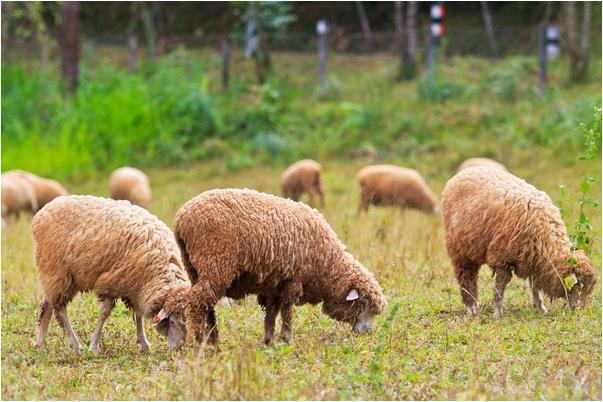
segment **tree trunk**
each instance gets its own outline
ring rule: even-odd
[[[151,11],[148,6],[146,3],[142,3],[141,13],[141,17],[143,24],[143,28],[144,30],[148,56],[151,58],[154,58],[156,54],[156,30]]]
[[[59,29],[59,42],[61,51],[62,73],[63,79],[68,90],[72,93],[76,91],[78,84],[79,58],[80,56],[80,33],[79,10],[79,4],[77,1],[71,2],[66,1],[61,3],[60,7],[61,23]]]
[[[403,5],[401,1],[394,1],[394,17],[396,40],[396,52],[401,55],[403,54],[404,40],[403,14]]]
[[[481,5],[482,15],[486,32],[491,53],[493,56],[497,54],[497,49],[494,28],[491,15],[486,1],[480,1]]]
[[[417,1],[408,1],[406,8],[406,31],[404,37],[404,45],[402,53],[402,59],[401,78],[406,79],[411,79],[415,77],[417,72],[417,42],[416,29],[417,7]]]
[[[590,2],[584,2],[583,15],[582,37],[578,38],[576,23],[576,14],[575,3],[570,1],[562,3],[566,21],[567,41],[567,48],[570,59],[570,80],[576,82],[584,80],[587,76],[589,47],[590,41],[590,30],[591,8]],[[578,42],[580,38],[580,44]]]
[[[363,32],[364,37],[368,44],[372,42],[372,33],[368,19],[365,11],[364,6],[362,1],[356,1],[356,6]]]
[[[223,37],[222,44],[222,86],[224,90],[228,89],[229,85],[229,79],[230,57],[231,50],[230,47],[230,42],[229,35],[228,33]]]

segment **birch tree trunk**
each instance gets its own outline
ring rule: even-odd
[[[496,55],[497,49],[494,28],[490,11],[488,5],[486,1],[480,1],[484,25],[490,49],[492,55]]]
[[[370,43],[372,42],[372,33],[368,19],[365,11],[364,6],[362,1],[356,1],[356,6],[363,32],[364,37],[367,42]]]

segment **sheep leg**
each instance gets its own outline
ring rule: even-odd
[[[282,295],[282,299],[280,311],[281,317],[281,328],[279,336],[280,339],[288,343],[292,343],[292,306],[299,301],[303,293],[303,287],[299,282],[293,281],[289,281],[283,288]]]
[[[105,321],[109,317],[114,306],[114,300],[111,298],[104,298],[102,301],[102,306],[97,325],[91,337],[90,344],[89,348],[91,352],[96,353],[100,352],[100,342],[102,330]]]
[[[266,307],[266,313],[264,323],[264,342],[267,346],[272,343],[274,339],[275,325],[277,315],[280,309],[280,303],[279,298],[273,295],[266,295],[265,299]]]
[[[217,341],[217,334],[215,313],[213,309],[220,297],[216,295],[225,295],[226,291],[225,288],[216,289],[209,286],[209,280],[200,276],[198,281],[190,290],[187,304],[185,307],[185,318],[188,332],[193,336],[196,342],[203,342],[207,340],[216,343]],[[212,339],[206,339],[209,335]]]
[[[214,308],[212,308],[208,313],[208,327],[209,329],[208,344],[213,345],[217,345],[218,341],[218,336],[217,321],[216,314]]]
[[[318,182],[315,187],[315,189],[317,192],[320,200],[320,204],[321,208],[324,208],[325,203],[324,202],[324,192],[323,190],[320,182]]]
[[[496,280],[494,290],[494,310],[493,317],[497,319],[501,318],[503,310],[503,301],[505,289],[507,285],[510,281],[512,277],[512,274],[510,270],[506,268],[500,268],[495,270]]]
[[[547,312],[547,310],[545,306],[539,290],[535,284],[532,278],[530,278],[529,281],[531,290],[533,306],[536,309],[541,311],[542,312]]]
[[[55,316],[60,326],[63,330],[65,336],[69,336],[70,344],[73,350],[77,352],[81,352],[81,345],[77,337],[72,328],[67,315],[66,306],[63,306],[55,309]]]
[[[145,352],[149,350],[150,346],[145,333],[144,329],[143,320],[140,315],[136,315],[135,318],[136,327],[137,335],[137,342],[138,348],[140,352]]]
[[[469,261],[454,261],[455,273],[460,289],[462,300],[466,308],[468,316],[477,315],[478,311],[478,288],[477,284],[479,269],[479,265]]]
[[[370,201],[370,195],[368,192],[362,191],[361,196],[360,203],[357,211],[357,215],[360,215],[362,211],[367,212],[368,212]]]
[[[45,298],[39,306],[39,314],[38,319],[37,336],[36,345],[39,349],[44,345],[44,341],[45,335],[48,329],[52,316],[53,309],[49,302]]]

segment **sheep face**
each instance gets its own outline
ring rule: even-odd
[[[168,345],[170,349],[177,349],[186,340],[186,327],[182,312],[176,312],[169,314],[162,308],[159,312],[153,319],[153,328],[163,336],[168,337]]]
[[[594,273],[594,269],[590,260],[583,251],[580,250],[574,253],[574,257],[576,262],[573,268],[577,279],[577,283],[573,285],[568,294],[568,301],[571,308],[573,309],[580,306],[585,306],[589,296],[593,291],[596,280]]]
[[[360,295],[356,289],[352,289],[345,298],[345,300],[325,300],[322,307],[323,312],[335,319],[339,321],[346,322],[352,325],[354,331],[359,333],[372,331],[375,314],[370,310],[370,301]]]

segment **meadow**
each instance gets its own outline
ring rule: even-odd
[[[106,323],[101,354],[73,354],[53,320],[44,351],[34,348],[37,306],[41,299],[33,258],[28,216],[2,229],[2,399],[597,399],[601,400],[601,277],[589,305],[571,312],[562,300],[546,301],[548,314],[533,311],[526,282],[514,278],[507,289],[503,319],[492,319],[492,275],[486,266],[480,274],[480,316],[467,319],[444,243],[441,216],[393,208],[372,208],[367,215],[355,216],[360,195],[354,177],[359,168],[375,162],[393,163],[418,169],[438,196],[462,159],[479,155],[497,158],[516,174],[557,199],[564,184],[565,219],[570,229],[577,218],[582,178],[587,174],[595,177],[588,197],[601,200],[600,151],[592,161],[578,161],[584,150],[580,124],[593,125],[593,108],[601,105],[601,59],[593,61],[591,81],[573,86],[564,81],[565,65],[560,59],[551,66],[551,90],[541,97],[536,90],[536,59],[518,56],[492,62],[469,57],[445,59],[433,89],[426,90],[424,77],[408,82],[394,82],[397,60],[388,55],[357,56],[337,55],[330,58],[330,77],[325,92],[316,90],[315,55],[289,53],[275,54],[275,77],[265,86],[253,85],[251,63],[235,53],[232,87],[224,92],[219,87],[219,60],[214,51],[177,51],[155,65],[142,65],[138,73],[128,74],[123,67],[124,50],[100,47],[85,52],[81,90],[73,99],[60,92],[53,67],[44,74],[28,63],[2,62],[2,92],[3,170],[20,168],[62,179],[70,193],[108,196],[108,171],[125,163],[143,168],[151,179],[153,198],[150,210],[170,226],[176,211],[186,200],[210,188],[243,187],[279,194],[278,177],[287,164],[301,157],[313,157],[323,164],[327,200],[321,211],[353,255],[375,273],[389,300],[371,335],[354,335],[350,327],[322,315],[319,305],[295,308],[293,344],[262,345],[263,315],[254,298],[217,308],[221,342],[218,350],[192,348],[169,352],[166,341],[145,324],[152,350],[146,354],[137,353],[133,319],[120,302]],[[92,295],[79,295],[69,307],[70,320],[81,341],[88,342],[100,308]],[[592,225],[594,266],[601,272],[601,208],[585,208]]]

